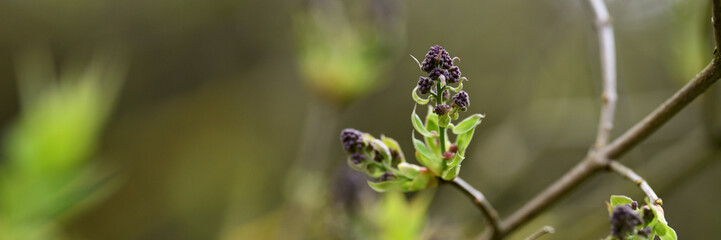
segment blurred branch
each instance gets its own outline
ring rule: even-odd
[[[528,240],[533,240],[537,239],[542,236],[546,234],[551,234],[555,232],[555,230],[553,227],[549,226],[545,226],[527,238],[525,239]]]
[[[721,46],[721,25],[717,24],[716,20],[721,18],[721,0],[712,0],[712,15],[716,45],[713,58],[710,64],[683,87],[651,113],[607,146],[590,151],[587,157],[581,161],[577,165],[555,182],[514,213],[501,224],[501,232],[496,234],[484,234],[484,239],[492,238],[496,239],[501,238],[528,222],[562,197],[569,193],[592,175],[607,167],[620,169],[614,170],[635,181],[641,179],[641,186],[648,195],[657,198],[649,186],[639,176],[629,169],[612,160],[618,158],[644,140],[662,126],[671,118],[707,89],[721,77],[721,55],[718,50]],[[613,49],[608,44],[612,39],[612,30],[608,21],[608,14],[604,4],[601,0],[589,0],[599,22],[599,38],[601,46],[602,64],[604,68],[604,98],[611,88],[610,83],[615,85],[615,76],[608,73],[614,73],[615,69],[609,69],[609,64],[614,62],[608,58],[614,56],[607,52]],[[613,102],[604,100],[599,135],[609,133],[603,124],[613,120]],[[595,146],[603,145],[605,136],[598,136]]]
[[[490,203],[481,192],[474,188],[466,182],[460,177],[457,177],[450,181],[454,186],[473,199],[474,203],[482,212],[485,216],[491,227],[491,235],[497,235],[497,233],[501,233],[500,224],[500,219],[497,212]]]
[[[610,161],[609,166],[609,170],[613,171],[617,173],[625,178],[630,180],[634,182],[648,197],[650,202],[658,205],[662,205],[662,201],[656,194],[646,181],[631,169],[620,163],[616,161]]]
[[[720,63],[721,59],[719,51],[721,44],[721,25],[717,24],[717,19],[721,18],[721,8],[719,0],[712,0],[712,18],[714,33],[715,45],[714,56],[710,64],[698,74],[688,83],[646,117],[635,125],[614,141],[605,149],[605,155],[611,159],[616,159],[645,139],[663,125],[671,118],[707,89],[721,77]]]
[[[616,84],[616,63],[614,35],[613,28],[608,11],[602,0],[588,0],[595,16],[595,22],[598,35],[601,63],[603,83],[602,104],[598,129],[595,145],[596,150],[600,149],[608,143],[610,132],[613,127],[613,122],[617,99]]]

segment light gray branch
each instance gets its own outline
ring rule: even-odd
[[[552,234],[556,231],[555,230],[553,227],[549,226],[545,226],[527,238],[525,239],[528,240],[535,240],[542,236],[546,234]]]
[[[716,42],[716,49],[710,64],[683,87],[651,113],[611,143],[602,148],[594,148],[585,159],[580,162],[555,182],[514,213],[501,224],[501,233],[492,235],[496,238],[505,236],[531,220],[554,203],[569,193],[592,175],[607,167],[611,167],[613,163],[612,159],[617,159],[644,140],[658,129],[707,89],[721,77],[721,59],[720,55],[721,43],[721,24],[716,23],[721,17],[721,0],[712,0],[712,11],[714,31],[714,38]],[[644,191],[652,189],[642,181],[640,185]],[[599,16],[608,15],[607,11],[599,12],[593,11]],[[592,4],[597,3],[604,3],[600,1],[590,0]],[[489,234],[485,234],[483,239],[488,239]],[[601,117],[603,123],[605,118]],[[599,36],[600,41],[603,36]]]
[[[617,173],[627,179],[633,182],[646,194],[649,199],[649,202],[658,205],[662,205],[662,200],[658,197],[654,191],[645,180],[631,169],[624,165],[616,161],[610,161],[609,165],[609,169]]]
[[[491,228],[491,235],[495,236],[496,234],[501,232],[500,229],[500,219],[497,212],[490,203],[481,192],[477,190],[470,185],[461,178],[457,177],[449,182],[459,189],[464,193],[473,199],[474,204],[480,209],[488,221]]]
[[[603,83],[602,103],[597,136],[594,146],[596,150],[600,149],[608,143],[610,132],[613,127],[614,116],[615,112],[617,99],[616,82],[616,67],[615,40],[613,28],[610,16],[606,6],[602,0],[588,0],[595,17],[595,23],[599,44],[600,59]]]

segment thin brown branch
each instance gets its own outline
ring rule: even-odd
[[[491,228],[491,235],[495,235],[500,232],[500,219],[497,212],[490,203],[481,192],[474,188],[466,182],[460,177],[456,177],[454,180],[448,181],[460,190],[473,199],[474,204],[479,208],[486,218]]]
[[[654,203],[652,204],[662,205],[662,200],[658,197],[654,191],[645,180],[631,169],[624,165],[616,161],[610,161],[609,165],[609,169],[617,173],[627,179],[633,182],[646,194],[649,199],[649,202]]]
[[[615,43],[614,33],[609,13],[606,6],[602,0],[588,0],[595,17],[596,30],[598,35],[600,58],[602,73],[603,84],[602,103],[597,136],[594,146],[596,150],[600,149],[608,143],[610,132],[613,127],[614,116],[615,112],[617,99],[616,82],[616,66]]]
[[[527,238],[525,239],[528,240],[533,240],[537,239],[542,236],[546,234],[552,234],[556,231],[555,230],[553,227],[549,226],[545,226]]]

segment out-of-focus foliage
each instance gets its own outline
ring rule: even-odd
[[[371,206],[367,206],[365,217],[371,222],[374,228],[369,238],[371,239],[394,240],[406,240],[423,239],[422,235],[427,223],[427,217],[428,208],[433,197],[435,191],[423,191],[412,198],[408,200],[401,192],[393,191],[389,191],[384,194],[378,203]]]
[[[87,203],[103,194],[109,175],[97,167],[87,163],[96,148],[101,131],[109,116],[124,73],[122,67],[107,56],[96,56],[85,68],[68,68],[61,77],[56,78],[49,53],[37,49],[30,51],[18,59],[18,70],[22,103],[21,113],[4,138],[2,168],[0,168],[0,235],[2,239],[15,240],[48,239],[62,238],[55,228],[59,220],[71,212],[81,210],[76,207],[88,207]]]
[[[353,2],[343,1],[309,0],[304,10],[297,13],[294,17],[295,34],[297,39],[298,53],[298,64],[302,78],[313,92],[332,102],[343,104],[366,95],[377,86],[382,84],[390,62],[397,54],[397,50],[402,44],[403,31],[399,17],[398,1],[392,0],[388,1],[370,0]],[[357,8],[348,8],[346,4]]]

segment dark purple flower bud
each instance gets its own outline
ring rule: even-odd
[[[469,98],[468,94],[464,91],[461,91],[454,95],[453,98],[454,103],[452,103],[461,109],[464,110],[470,104],[469,102]]]
[[[440,55],[439,62],[441,67],[445,69],[450,69],[453,65],[453,61],[446,50],[442,50]]]
[[[354,129],[348,128],[341,131],[341,141],[346,151],[350,153],[356,152],[358,150],[362,149],[364,145],[362,138],[363,134],[359,131],[358,131]]]
[[[447,80],[450,83],[457,83],[461,78],[461,73],[458,67],[456,66],[453,66],[448,69],[449,74]]]
[[[454,153],[447,151],[448,152],[444,152],[442,155],[443,159],[448,160],[452,159],[454,155]]]
[[[632,234],[634,231],[636,226],[641,225],[643,222],[641,218],[636,211],[632,209],[630,204],[626,204],[624,205],[618,206],[614,209],[610,218],[611,224],[611,234],[621,239],[625,239],[628,234]]]
[[[438,104],[433,111],[435,113],[440,116],[443,115],[444,115],[449,112],[451,108],[449,105],[443,104]]]
[[[638,208],[638,202],[636,201],[632,201],[631,205],[632,209],[637,210]]]
[[[451,144],[449,147],[448,151],[454,153],[456,153],[458,150],[458,146],[455,144]]]
[[[435,61],[432,59],[426,58],[421,64],[421,69],[426,72],[429,72],[435,68]]]
[[[422,70],[426,72],[429,72],[435,68],[439,61],[439,56],[443,48],[437,45],[431,47],[429,51],[426,53],[425,58],[423,61],[421,65]]]
[[[390,149],[390,153],[391,157],[393,160],[400,159],[400,155],[398,151],[394,149]]]
[[[350,161],[354,164],[359,164],[365,160],[367,158],[361,153],[354,153],[350,155]]]
[[[644,221],[645,224],[647,224],[651,222],[654,219],[655,215],[648,205],[642,208],[642,217]]]
[[[644,237],[644,238],[648,238],[651,232],[652,232],[652,228],[650,227],[646,227],[646,228],[639,230],[638,231],[638,235]]]
[[[381,181],[386,181],[394,179],[396,176],[397,175],[391,172],[386,172],[382,174],[379,179]]]
[[[418,83],[417,82],[418,87],[418,91],[422,94],[425,94],[429,92],[433,86],[434,82],[430,78],[424,77],[420,77]]]
[[[428,77],[433,80],[437,80],[442,74],[447,80],[449,77],[449,71],[438,67],[436,68],[435,68],[429,73]]]
[[[374,153],[374,160],[377,162],[382,162],[383,158],[383,156],[380,152],[376,150]]]

